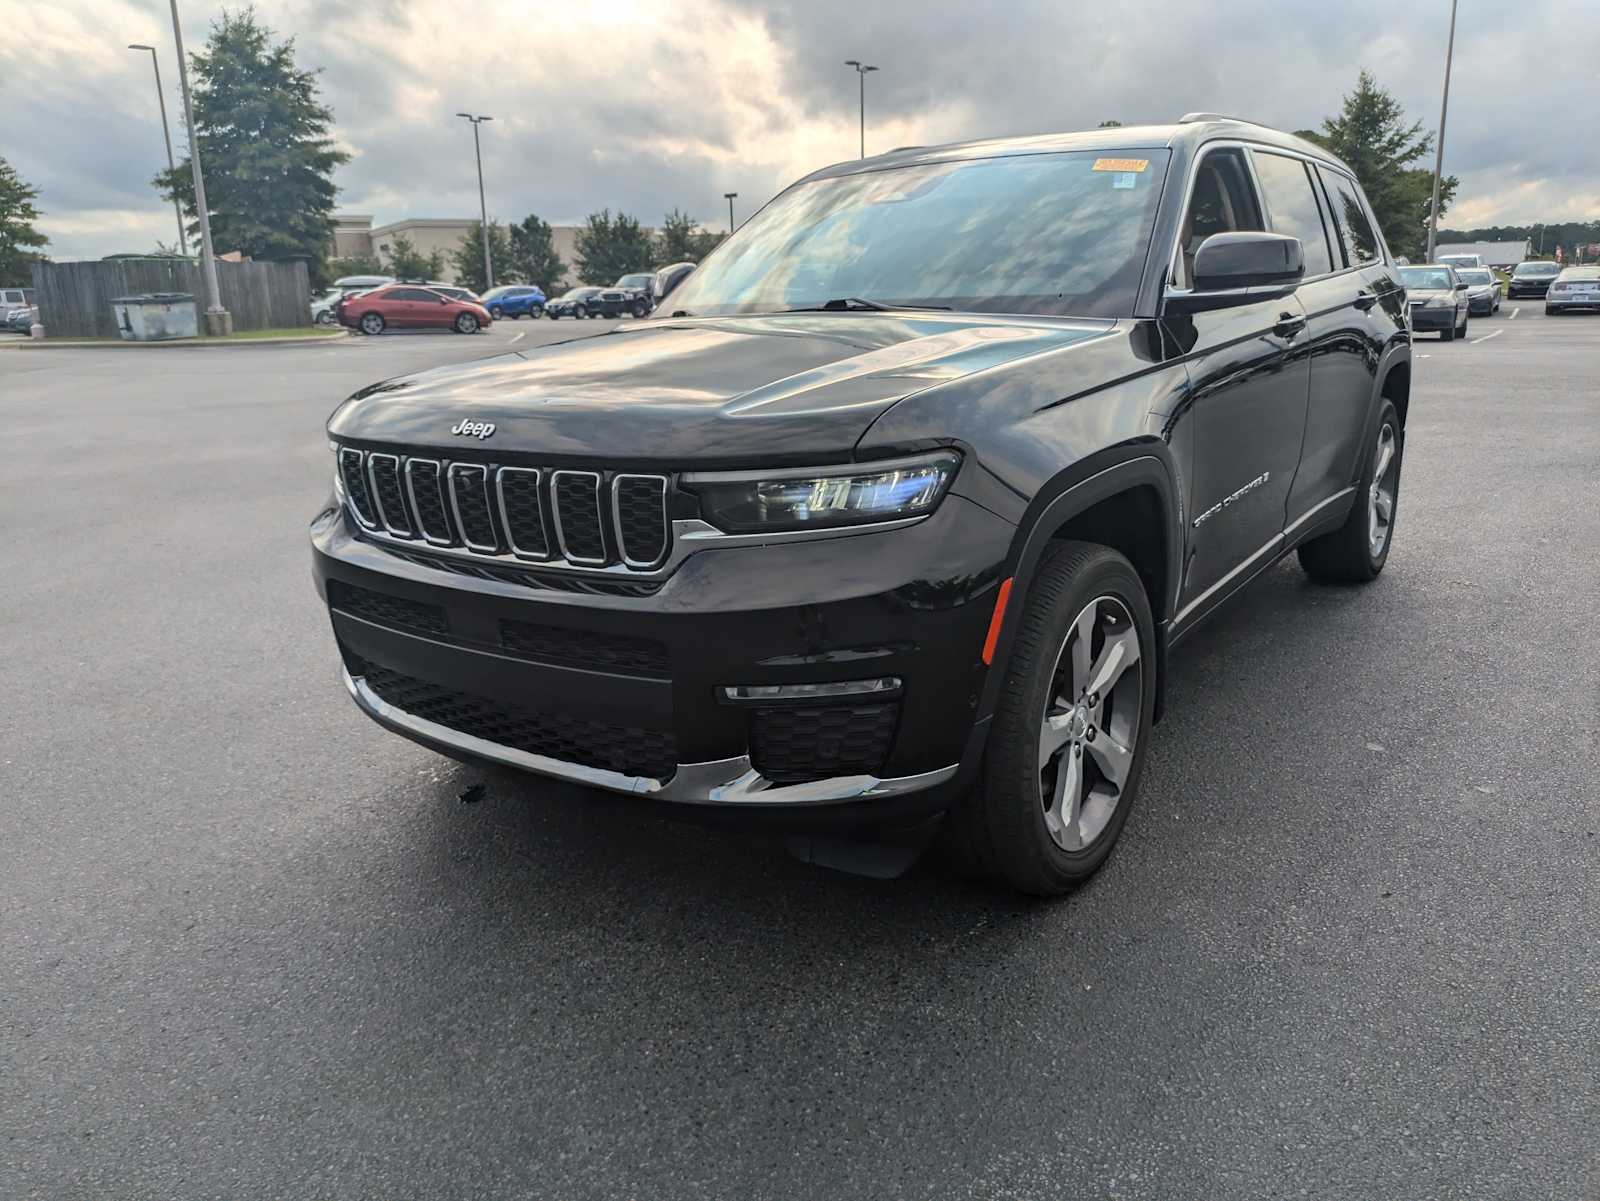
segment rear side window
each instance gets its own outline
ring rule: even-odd
[[[1317,167],[1333,205],[1335,221],[1348,265],[1357,266],[1376,262],[1380,256],[1378,236],[1368,216],[1354,182],[1341,173],[1322,167]]]
[[[397,289],[385,294],[385,299],[400,301],[423,301],[438,300],[437,295],[420,289]]]
[[[1253,152],[1254,162],[1274,232],[1298,238],[1303,245],[1306,277],[1312,277],[1331,273],[1333,264],[1320,207],[1306,166],[1301,160],[1271,153]]]

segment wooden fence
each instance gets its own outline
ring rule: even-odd
[[[197,262],[153,259],[33,264],[33,285],[41,322],[48,337],[118,337],[118,330],[111,303],[112,298],[158,292],[192,293],[202,329],[206,304],[202,272]],[[305,263],[216,263],[222,305],[231,313],[235,331],[311,325],[309,277]]]

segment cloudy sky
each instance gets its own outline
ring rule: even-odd
[[[377,221],[476,213],[471,136],[457,110],[491,113],[483,151],[491,215],[518,220],[531,211],[562,225],[606,205],[654,223],[676,206],[715,226],[726,221],[725,191],[738,191],[741,218],[794,177],[857,152],[857,78],[842,60],[859,57],[882,68],[867,79],[867,150],[1094,125],[1104,119],[1156,123],[1196,109],[1237,113],[1288,129],[1317,125],[1366,66],[1430,129],[1437,118],[1449,0],[1124,0],[1090,3],[1073,0],[730,0],[258,0],[257,11],[282,35],[295,37],[301,65],[320,68],[338,139],[354,157],[338,175],[342,210],[375,214]],[[8,102],[0,152],[36,187],[55,258],[92,257],[173,240],[172,217],[148,182],[164,158],[148,55],[124,49],[130,41],[159,46],[172,120],[181,121],[166,0],[18,0],[0,25],[0,94]],[[1600,142],[1592,97],[1600,88],[1600,6],[1589,0],[1461,0],[1446,165],[1463,183],[1448,225],[1600,217]],[[199,47],[219,7],[199,0],[181,0],[188,46]]]

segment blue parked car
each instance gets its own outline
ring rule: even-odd
[[[491,289],[481,297],[481,302],[493,319],[498,321],[505,317],[518,318],[525,316],[537,318],[543,315],[546,298],[545,294],[539,287],[532,285],[506,285]]]

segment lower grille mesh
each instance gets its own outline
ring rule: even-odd
[[[444,608],[388,595],[329,579],[327,586],[328,601],[331,607],[388,628],[420,631],[431,634],[447,634],[449,627]]]
[[[544,713],[453,690],[349,656],[350,674],[363,677],[368,687],[382,699],[408,714],[487,741],[564,762],[663,780],[675,773],[677,762],[675,740],[670,733],[582,720],[561,714]]]
[[[504,619],[501,623],[501,641],[505,648],[540,662],[659,678],[669,677],[667,649],[662,643],[648,639],[551,626]]]
[[[751,756],[753,766],[774,783],[795,783],[841,775],[879,774],[888,755],[898,721],[899,703],[870,705],[790,706],[755,709],[751,719]]]

